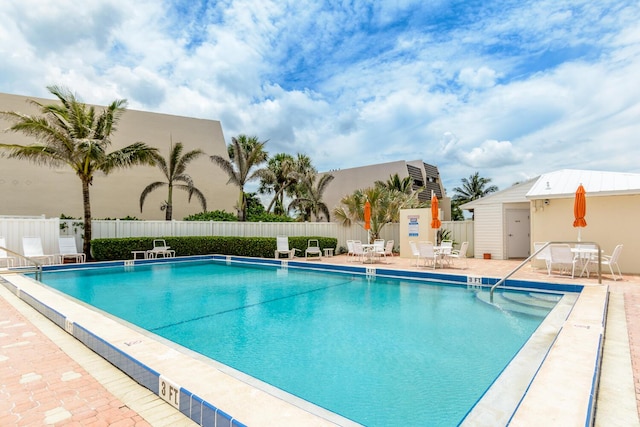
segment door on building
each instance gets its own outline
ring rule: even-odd
[[[506,243],[507,247],[507,258],[525,258],[529,256],[530,248],[530,214],[529,209],[506,209],[507,233],[507,239]]]

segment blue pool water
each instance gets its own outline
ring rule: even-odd
[[[458,286],[444,286],[414,281],[377,278],[370,280],[363,276],[261,266],[247,267],[208,262],[148,265],[44,273],[42,281],[52,287],[148,330],[334,412],[368,426],[400,426],[415,425],[448,426],[457,425],[540,324],[542,317],[520,316],[498,310],[476,298],[474,292]]]

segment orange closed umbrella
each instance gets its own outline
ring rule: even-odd
[[[578,234],[578,241],[582,240],[581,239],[580,232],[580,228],[588,226],[585,219],[586,211],[586,192],[581,183],[575,193],[574,208],[574,218],[573,227],[579,227]]]
[[[366,201],[365,205],[364,206],[364,229],[366,230],[370,230],[371,226],[370,227],[371,213],[371,206],[369,201]]]
[[[371,226],[370,222],[371,218],[371,206],[369,201],[367,200],[364,207],[364,229],[367,230],[367,243],[370,243],[370,232]]]
[[[434,193],[433,195],[432,193],[431,204],[431,216],[432,214],[431,228],[436,229],[440,228],[441,224],[439,217],[438,200]]]

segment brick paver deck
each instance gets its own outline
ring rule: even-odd
[[[60,426],[150,426],[148,422],[105,389],[100,383],[23,316],[3,298],[0,298],[0,377],[2,381],[0,388],[0,426],[43,426],[47,425]]]

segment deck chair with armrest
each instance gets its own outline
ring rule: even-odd
[[[3,265],[7,268],[13,267],[15,264],[15,258],[11,256],[10,257],[4,248],[6,248],[6,240],[4,237],[0,237],[0,267],[4,266]]]
[[[385,244],[383,240],[384,245],[382,248],[378,247],[374,247],[375,253],[375,255],[381,258],[384,257],[386,262],[386,257],[389,256],[393,257],[393,254],[394,240],[388,240]]]
[[[43,264],[51,264],[55,263],[56,256],[51,254],[44,254],[41,238],[39,237],[23,237],[22,240],[23,248],[23,252],[24,256],[30,259]]]
[[[305,250],[305,259],[309,259],[309,258],[322,260],[322,252],[319,246],[319,241],[316,239],[309,239],[308,242],[307,248]]]
[[[612,255],[608,256],[607,255],[603,256],[601,263],[603,266],[606,265],[608,266],[611,272],[612,277],[616,282],[618,279],[622,279],[622,274],[620,268],[618,264],[618,260],[623,247],[623,245],[619,244],[613,249]],[[613,266],[615,266],[618,272],[618,277],[614,272]]]
[[[74,236],[59,236],[59,254],[60,262],[64,263],[67,259],[75,261],[77,263],[82,263],[86,261],[86,257],[84,253],[78,252],[76,244],[76,240]]]
[[[287,258],[294,258],[295,252],[300,250],[294,248],[290,248],[287,236],[277,236],[276,241],[275,259],[279,258],[281,253]]]
[[[448,256],[451,261],[452,265],[455,259],[464,259],[465,261],[465,268],[469,267],[468,266],[468,261],[467,254],[469,242],[467,241],[466,241],[461,244],[461,246],[459,250],[453,249],[449,255]]]

